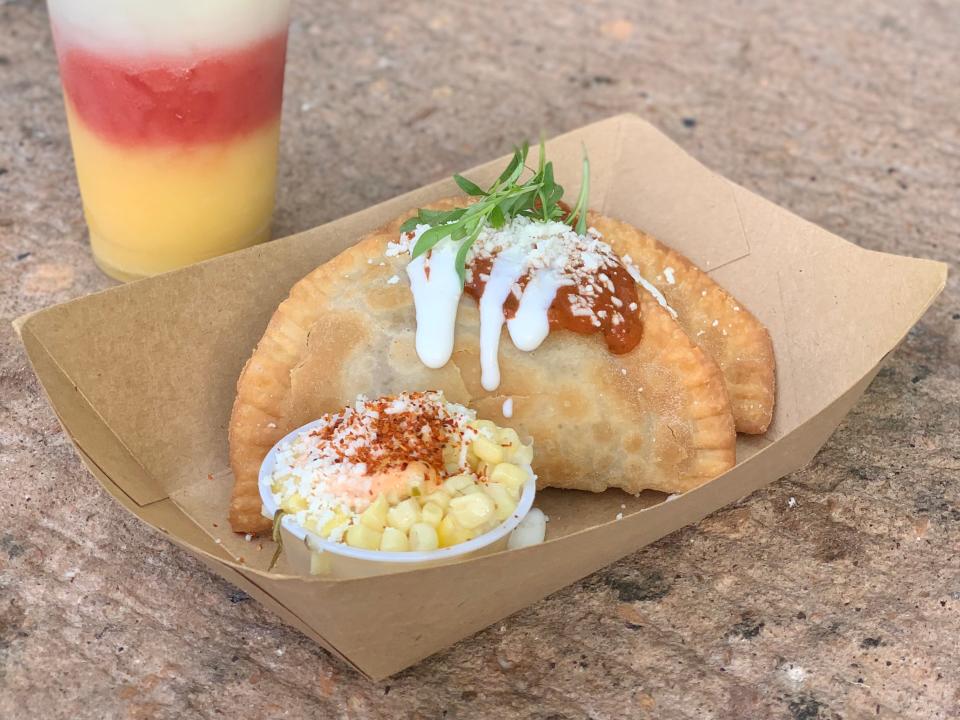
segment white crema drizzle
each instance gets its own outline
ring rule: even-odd
[[[467,257],[468,266],[476,257],[492,257],[493,261],[479,302],[480,324],[481,385],[490,392],[500,385],[499,345],[504,323],[515,346],[522,351],[534,351],[547,337],[550,329],[548,311],[559,289],[577,283],[563,272],[577,261],[588,269],[600,268],[612,250],[592,227],[586,236],[579,236],[567,225],[557,222],[541,222],[518,216],[501,229],[484,228]],[[457,309],[463,292],[455,265],[458,245],[447,238],[438,242],[430,252],[410,261],[407,270],[416,309],[416,351],[427,367],[438,368],[448,363],[453,351]],[[430,227],[420,224],[411,235],[402,235],[397,243],[389,243],[386,256],[394,256],[412,252],[418,237]],[[656,287],[644,279],[626,255],[622,260],[630,275],[676,318],[675,312]],[[511,292],[520,296],[515,316],[505,320],[504,304]],[[518,281],[529,273],[529,279],[521,293]]]
[[[462,292],[460,281],[455,267],[457,247],[447,239],[435,246],[429,254],[421,255],[408,263],[406,270],[414,297],[417,323],[415,344],[417,353],[423,363],[430,368],[441,368],[449,361],[453,350],[457,310]],[[428,226],[419,226],[418,235],[421,231]]]

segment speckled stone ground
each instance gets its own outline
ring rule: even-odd
[[[614,565],[382,684],[371,684],[350,671],[114,505],[82,468],[43,397],[7,322],[19,314],[109,286],[88,256],[44,5],[0,1],[0,491],[5,521],[0,534],[0,718],[384,717],[455,718],[937,718],[960,717],[960,283],[956,277],[809,468]],[[960,257],[960,73],[957,58],[960,6],[954,2],[866,0],[654,2],[457,3],[300,3],[291,32],[277,233],[307,228],[502,153],[519,137],[563,131],[621,111],[640,112],[719,172],[863,246],[957,262]]]

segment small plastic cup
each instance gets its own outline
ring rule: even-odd
[[[510,517],[486,533],[463,543],[430,551],[387,552],[357,549],[340,542],[332,542],[300,526],[292,515],[285,515],[280,522],[283,551],[294,574],[321,575],[338,578],[354,578],[393,573],[446,564],[469,557],[484,555],[506,549],[510,534],[529,513],[536,495],[536,477],[528,466],[529,477],[524,485],[517,507]],[[277,442],[264,458],[259,475],[259,489],[265,516],[272,518],[277,510],[271,487],[271,477],[274,471],[277,448],[302,432],[308,432],[319,426],[323,421],[317,420],[300,427]]]

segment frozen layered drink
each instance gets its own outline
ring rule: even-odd
[[[267,240],[274,199],[289,0],[48,0],[75,162],[94,257],[105,272],[119,279],[132,279],[169,270]]]

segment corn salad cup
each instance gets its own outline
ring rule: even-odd
[[[442,447],[444,472],[438,473],[429,464],[413,458],[386,474],[390,482],[383,482],[383,473],[358,477],[346,488],[337,464],[337,473],[316,481],[316,447],[330,455],[322,434],[342,425],[339,416],[327,416],[289,433],[272,448],[261,465],[259,485],[264,515],[275,520],[278,535],[291,570],[296,574],[359,577],[443,564],[468,557],[506,549],[510,535],[530,512],[536,492],[536,479],[531,469],[532,446],[521,442],[515,431],[476,418],[471,410],[446,402],[439,393],[405,395],[386,403],[409,399],[439,401],[456,412],[445,424],[456,429]],[[345,416],[360,424],[362,412],[369,412],[370,401],[358,401],[356,413],[347,408]],[[351,441],[351,452],[356,452],[356,436],[347,434]],[[330,486],[341,492],[334,497],[329,493]],[[343,497],[350,497],[350,506],[340,502]]]

